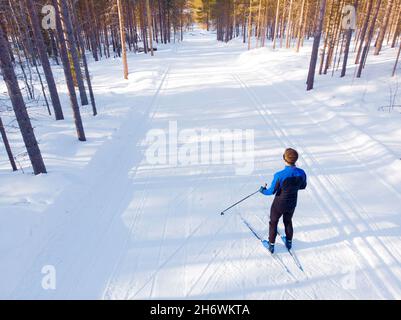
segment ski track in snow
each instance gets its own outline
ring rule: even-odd
[[[327,199],[331,199],[333,204],[338,208],[337,212],[344,212],[347,206],[351,209],[347,212],[352,212],[358,216],[359,222],[372,232],[372,228],[366,223],[358,212],[362,212],[366,214],[366,212],[360,204],[356,203],[351,190],[344,190],[343,183],[335,183],[335,177],[322,173],[322,168],[307,147],[296,138],[296,135],[291,135],[285,130],[286,126],[279,125],[272,111],[266,108],[266,104],[255,94],[251,90],[238,75],[233,75],[239,84],[249,95],[250,99],[253,100],[255,108],[270,128],[274,131],[276,136],[282,142],[283,148],[287,145],[294,145],[300,152],[305,161],[307,171],[310,174],[317,171],[316,177],[324,177],[326,179],[318,178],[319,186],[321,190],[325,190],[326,195],[317,199],[317,203],[325,203]],[[382,256],[373,248],[372,244],[359,242],[362,251],[352,250],[374,269],[375,265],[371,262],[371,257],[377,257],[383,264],[385,271],[379,269],[372,272],[366,278],[370,281],[372,276],[378,278],[377,283],[370,282],[378,289],[379,283],[389,283],[389,298],[400,296],[400,281],[397,277],[385,263]],[[339,224],[343,217],[348,220],[353,229],[348,232],[354,234],[358,232],[358,228],[352,220],[348,216],[343,214],[342,218],[338,218],[334,210],[333,216]],[[398,262],[378,237],[374,237],[376,245],[381,244],[380,250],[388,253],[392,257],[391,265]],[[280,96],[280,98],[286,101],[288,106],[293,105],[293,101],[287,98],[285,94],[281,93],[273,83],[272,87]],[[314,185],[310,183],[309,187],[314,189],[313,195],[318,195],[318,189]],[[340,190],[334,194],[343,200],[341,201],[336,200],[336,197],[329,197],[336,190]],[[306,161],[310,159],[311,165]],[[325,186],[331,186],[330,190]],[[349,195],[349,200],[345,197]],[[350,246],[355,246],[351,242]],[[348,231],[344,230],[346,235]],[[388,190],[393,192],[393,189]]]
[[[382,231],[379,208],[363,200],[372,196],[377,187],[386,202],[385,213],[397,212],[401,193],[395,182],[380,174],[376,166],[396,157],[385,145],[335,111],[314,92],[306,93],[295,83],[283,80],[279,74],[286,62],[266,68],[241,66],[238,59],[245,51],[241,43],[226,45],[214,42],[214,36],[196,32],[181,44],[172,45],[170,50],[159,50],[153,60],[144,60],[157,66],[152,72],[154,87],[146,98],[130,101],[117,93],[115,99],[134,105],[110,140],[103,144],[82,174],[80,186],[69,185],[43,213],[49,220],[37,237],[36,251],[27,257],[16,254],[13,259],[24,259],[23,273],[7,275],[15,279],[5,298],[49,299],[88,298],[115,299],[322,299],[401,298],[401,274],[400,227],[387,237]],[[168,121],[177,121],[179,130],[191,128],[255,129],[255,170],[250,176],[236,176],[232,165],[193,165],[160,167],[146,162],[146,134],[152,129],[168,128]],[[265,181],[269,182],[274,171],[282,167],[280,156],[283,149],[290,146],[297,148],[301,155],[300,164],[309,176],[308,189],[300,194],[300,204],[296,211],[294,251],[304,270],[300,271],[278,238],[276,258],[269,253],[242,222],[239,216],[244,216],[257,233],[267,238],[268,207],[272,198],[255,196],[221,217],[219,211],[255,189]],[[57,289],[49,292],[41,288],[41,267],[48,264],[55,265],[57,272]],[[342,285],[351,269],[355,286]],[[135,65],[135,56],[130,56],[131,69],[146,70],[146,66]],[[381,155],[380,160],[369,159],[369,151],[373,149]],[[354,179],[375,184],[355,188]],[[63,211],[60,221],[51,217],[54,211]],[[315,239],[316,233],[322,234],[328,228],[326,239]],[[286,272],[279,261],[284,262],[293,276]]]

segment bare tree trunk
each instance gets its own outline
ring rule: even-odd
[[[119,23],[121,42],[122,52],[122,56],[124,72],[124,79],[128,79],[128,70],[127,55],[126,51],[125,30],[124,15],[121,0],[117,0],[118,13],[119,17]]]
[[[382,0],[378,0],[375,11],[368,34],[365,41],[365,45],[362,52],[361,58],[356,77],[359,78],[361,77],[362,69],[364,68],[368,53],[371,41],[373,36],[375,24],[380,8],[380,7]]]
[[[17,168],[14,157],[12,153],[11,149],[6,133],[1,117],[0,118],[0,134],[1,134],[4,145],[9,159],[11,167],[12,167],[13,171],[17,171]]]
[[[46,169],[29,117],[18,83],[13,67],[8,48],[8,40],[5,36],[3,29],[0,23],[0,68],[2,72],[4,80],[6,84],[9,96],[13,107],[17,122],[19,126],[27,152],[31,162],[35,175],[42,173],[46,173]]]
[[[152,17],[152,13],[151,13],[149,0],[146,0],[146,4],[147,18],[149,33],[149,40],[150,44],[151,56],[154,56],[153,43],[153,32]]]
[[[302,4],[301,5],[301,10],[298,27],[298,32],[297,39],[298,37],[297,43],[296,52],[299,52],[301,41],[303,34],[302,35],[303,21],[303,17],[305,4],[305,0],[303,0]]]
[[[25,84],[28,90],[29,95],[30,99],[34,98],[33,90],[34,90],[29,84],[28,80],[20,53],[20,52],[19,48],[16,52],[19,64],[23,73],[24,79]],[[13,20],[16,25],[17,30],[20,35],[22,35],[21,29],[15,13],[15,11],[11,3],[11,0],[9,0],[9,5],[12,15]],[[14,43],[18,48],[19,46],[23,48],[23,53],[26,54],[23,44],[20,44],[18,40],[13,40]],[[50,115],[52,115],[51,114],[48,101],[46,97],[45,91],[43,90],[42,89],[43,92],[46,104],[48,110]],[[28,67],[29,69],[29,62],[27,56],[26,58],[25,56]],[[43,89],[43,84],[41,80],[42,88]],[[11,21],[7,21],[7,23],[11,23]],[[0,23],[4,23],[4,21],[1,21]]]
[[[85,3],[85,4],[88,27],[87,29],[88,31],[88,35],[91,48],[92,54],[95,60],[95,61],[99,61],[97,45],[96,46],[96,41],[94,33],[94,31],[93,12],[91,10],[90,4],[89,0],[82,1]]]
[[[346,31],[346,42],[344,52],[344,57],[342,69],[341,73],[341,77],[344,77],[346,73],[347,64],[348,60],[349,52],[352,36],[352,29],[350,29]]]
[[[252,0],[250,0],[249,4],[249,8],[248,25],[248,50],[252,49],[251,48],[251,44],[252,28]]]
[[[71,104],[72,112],[73,110],[74,121],[78,138],[81,141],[86,141],[86,139],[81,116],[78,102],[76,94],[72,75],[70,62],[68,58],[67,48],[61,20],[60,11],[62,4],[62,0],[52,0],[56,11],[56,23],[57,33],[59,41],[60,47],[60,56],[63,64],[63,68],[65,76]]]
[[[382,47],[383,42],[387,28],[391,12],[392,12],[393,0],[388,0],[387,6],[385,12],[385,13],[378,37],[375,49],[374,55],[378,55]]]
[[[393,70],[392,74],[393,78],[395,75],[398,63],[401,51],[401,41],[400,44],[399,49],[397,55],[397,56]]]
[[[76,17],[74,12],[72,12],[73,18],[76,25],[77,31],[77,38],[81,52],[82,60],[85,72],[85,77],[87,81],[90,99],[91,101],[93,115],[95,116],[97,115],[97,111],[95,99],[92,86],[90,74],[86,57],[85,50],[84,42],[82,38],[81,31],[80,23]]]
[[[286,40],[286,48],[289,48],[290,46],[290,42],[291,42],[290,38],[290,34],[292,22],[292,14],[293,0],[290,0],[290,4],[289,9],[287,20]]]
[[[59,97],[53,75],[48,58],[39,20],[32,0],[25,0],[26,7],[30,17],[32,28],[33,34],[35,39],[36,45],[42,65],[44,72],[45,77],[48,84],[49,91],[55,115],[56,120],[63,120],[64,118]]]
[[[279,20],[279,16],[280,0],[277,0],[276,15],[275,20],[275,24],[273,40],[273,48],[274,50],[276,46],[277,32],[278,34]]]
[[[256,47],[260,46],[259,45],[259,42],[261,34],[260,30],[261,26],[261,12],[262,4],[262,0],[259,0],[258,10],[257,27],[257,35],[256,33],[257,38],[256,43]]]
[[[398,15],[396,20],[396,24],[393,36],[391,47],[394,48],[396,44],[396,41],[400,31],[401,27],[400,18],[401,20],[401,4],[399,10]]]
[[[316,71],[316,67],[321,36],[322,31],[325,12],[326,6],[326,0],[320,0],[320,7],[317,28],[314,35],[314,39],[313,46],[310,63],[308,76],[307,81],[307,90],[309,90],[313,89],[315,72]]]
[[[67,0],[59,0],[60,5],[59,9],[62,17],[62,24],[66,38],[68,42],[68,48],[71,55],[72,60],[75,71],[76,78],[80,95],[81,104],[84,106],[89,104],[82,75],[78,54],[76,43],[76,40],[74,36],[71,17],[68,6]]]
[[[340,0],[339,7],[340,7],[340,11],[336,13],[334,17],[334,21],[332,29],[332,33],[330,41],[327,55],[326,62],[323,72],[325,74],[327,74],[327,72],[332,62],[336,44],[338,44],[338,39],[340,36],[341,31],[340,27],[341,21],[341,14],[343,6],[343,0]]]
[[[364,43],[366,33],[369,23],[371,12],[373,5],[373,0],[369,0],[368,5],[366,12],[366,16],[364,22],[360,35],[360,45],[359,45],[355,61],[355,64],[358,64],[360,61],[360,57],[363,45],[363,41]]]
[[[284,36],[283,38],[285,23],[285,16],[286,8],[285,3],[286,5],[286,0],[284,0],[283,6],[283,10],[281,19],[280,34],[280,48],[282,48],[283,40]]]

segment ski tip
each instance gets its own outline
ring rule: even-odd
[[[268,246],[268,241],[266,240],[261,240],[261,241],[264,246]]]

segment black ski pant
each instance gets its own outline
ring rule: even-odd
[[[277,234],[277,229],[278,223],[281,217],[283,217],[283,222],[284,222],[286,238],[291,241],[293,237],[293,231],[292,218],[296,207],[288,207],[284,205],[280,205],[280,203],[274,202],[271,207],[269,227],[269,242],[274,244]]]

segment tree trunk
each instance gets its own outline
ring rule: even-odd
[[[5,36],[2,26],[0,24],[0,68],[2,72],[12,104],[16,118],[18,124],[34,171],[35,175],[42,173],[46,173],[46,169],[29,117],[18,83],[18,81],[14,71],[8,48],[8,40]]]
[[[290,0],[290,4],[289,9],[287,20],[286,37],[286,48],[289,48],[290,46],[291,39],[290,38],[290,34],[292,22],[292,12],[293,0]]]
[[[400,55],[401,49],[401,41],[400,43],[399,49],[397,55],[397,56],[393,70],[392,75],[394,78],[396,71]]]
[[[13,171],[17,171],[17,168],[14,157],[12,153],[11,149],[6,133],[1,117],[0,118],[0,134],[1,134],[4,145],[9,159],[11,167],[12,167]]]
[[[40,22],[33,3],[33,0],[25,0],[27,11],[30,17],[32,28],[33,34],[38,52],[42,65],[47,83],[55,115],[56,120],[63,120],[64,118],[58,93],[49,61],[46,50],[46,48],[41,30]]]
[[[346,31],[346,42],[344,52],[344,57],[342,69],[341,73],[341,77],[345,77],[347,65],[349,52],[352,36],[352,29],[350,29]]]
[[[81,104],[84,106],[89,104],[82,75],[79,59],[76,43],[76,40],[74,36],[71,17],[68,6],[67,0],[59,0],[60,7],[59,8],[62,18],[62,24],[68,45],[69,52],[71,55],[72,60],[75,71],[76,78],[80,95]]]
[[[398,37],[401,27],[400,18],[401,20],[401,4],[399,10],[398,15],[396,21],[395,31],[394,32],[391,47],[394,48],[396,44],[396,41]]]
[[[385,13],[383,20],[378,37],[375,49],[374,55],[378,55],[382,47],[383,42],[387,28],[390,16],[390,15],[392,11],[393,0],[388,0],[388,1]]]
[[[305,4],[305,0],[303,0],[302,4],[301,5],[301,10],[298,27],[298,32],[297,39],[298,37],[297,43],[296,52],[299,52],[301,41],[302,36],[303,36],[302,32],[303,24],[303,17]]]
[[[127,55],[126,51],[125,30],[124,15],[121,0],[117,0],[118,13],[119,19],[119,23],[121,42],[122,52],[122,56],[124,72],[124,79],[128,79],[128,70]]]
[[[366,62],[369,49],[371,41],[373,36],[375,24],[380,8],[380,7],[382,0],[378,0],[376,7],[375,13],[367,36],[366,38],[365,45],[362,52],[360,63],[358,67],[357,76],[355,77],[360,78],[361,76],[362,70],[364,67]]]
[[[256,43],[256,47],[260,46],[259,45],[259,42],[261,34],[260,30],[261,28],[261,14],[262,4],[262,0],[259,0],[258,11],[257,24],[257,32],[256,34],[257,38]]]
[[[80,112],[71,71],[71,67],[70,62],[68,58],[67,48],[61,21],[60,11],[62,4],[62,0],[52,0],[56,11],[56,24],[57,34],[59,39],[60,51],[60,56],[63,64],[63,68],[66,80],[70,100],[74,118],[74,121],[77,133],[78,139],[81,141],[86,141],[86,139],[83,126]]]
[[[348,29],[346,32],[346,42],[344,52],[344,57],[342,69],[341,73],[341,77],[344,77],[346,74],[346,72],[348,60],[350,48],[352,37],[353,30],[352,29]],[[354,5],[355,9],[357,9],[358,5],[358,0],[355,0]]]
[[[314,39],[311,57],[308,76],[307,81],[307,90],[309,90],[313,89],[315,72],[316,71],[316,67],[321,36],[322,31],[325,12],[326,6],[326,0],[320,0],[320,7],[317,28],[314,35]]]
[[[280,0],[277,0],[276,14],[275,21],[275,25],[273,39],[273,48],[274,50],[276,46],[277,32],[278,34],[279,20],[279,16]]]
[[[363,43],[365,39],[366,32],[369,24],[370,17],[373,4],[373,0],[369,0],[368,5],[366,12],[366,16],[364,22],[360,35],[360,45],[359,45],[356,57],[355,64],[358,64],[360,61],[360,57],[362,49]]]
[[[81,52],[82,60],[85,72],[85,77],[87,81],[90,99],[91,101],[93,115],[96,116],[97,114],[96,104],[92,86],[88,65],[85,53],[85,48],[83,38],[82,40],[81,29],[80,24],[73,11],[74,24],[75,23],[77,30],[77,38]]]
[[[149,0],[146,0],[147,21],[148,25],[149,33],[149,41],[151,53],[151,56],[154,56],[153,45],[153,32],[152,17],[152,13],[151,13]]]
[[[89,0],[86,0],[82,2],[86,3],[85,4],[87,21],[88,25],[88,36],[91,48],[92,54],[96,62],[99,60],[98,54],[98,50],[94,33],[93,11],[92,13],[90,5]]]
[[[280,35],[280,48],[282,48],[283,42],[283,36],[285,28],[285,22],[286,4],[286,0],[284,0],[283,5],[283,10],[281,18]]]
[[[249,4],[249,8],[248,25],[248,50],[252,49],[251,48],[251,44],[252,28],[252,0],[250,0]]]

